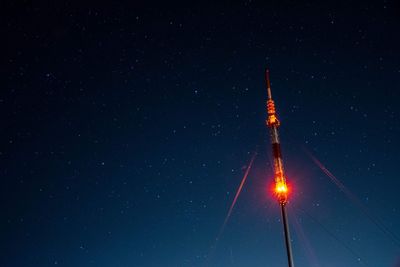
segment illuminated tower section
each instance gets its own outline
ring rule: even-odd
[[[275,185],[274,192],[280,205],[283,225],[284,229],[284,234],[288,260],[288,267],[294,267],[291,246],[290,236],[287,216],[286,209],[286,205],[288,201],[288,192],[289,190],[286,182],[286,178],[284,172],[282,156],[279,138],[278,129],[280,123],[277,117],[274,101],[272,99],[271,89],[269,77],[269,71],[267,68],[266,73],[266,78],[268,98],[267,103],[267,111],[268,115],[266,123],[270,131],[271,142],[273,155],[274,167],[274,175]]]
[[[282,156],[280,143],[279,138],[278,127],[280,126],[280,122],[277,117],[274,101],[272,99],[271,89],[270,85],[269,74],[269,70],[267,70],[266,73],[267,90],[268,94],[267,107],[268,119],[267,117],[266,123],[270,130],[270,134],[272,147],[274,166],[273,165],[274,170],[275,188],[274,190],[280,204],[285,205],[287,202],[288,188],[286,183],[286,179],[284,173]]]

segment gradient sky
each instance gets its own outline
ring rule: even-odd
[[[1,26],[3,46],[0,105],[2,119],[0,152],[1,204],[0,265],[8,267],[55,266],[95,267],[210,266],[287,266],[279,208],[269,189],[273,181],[265,105],[266,96],[264,72],[267,65],[271,71],[272,91],[282,125],[280,132],[286,172],[293,189],[288,209],[296,266],[393,267],[400,258],[400,242],[389,234],[400,236],[399,165],[400,131],[400,8],[394,1],[314,3],[249,1],[233,4],[188,4],[180,5],[151,3],[99,5],[64,3],[9,3],[2,6]],[[252,156],[257,150],[257,157],[219,242],[215,240]],[[347,187],[343,193],[306,154],[311,153]]]

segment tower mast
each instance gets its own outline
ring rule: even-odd
[[[274,167],[273,165],[274,172],[275,186],[274,191],[280,206],[283,226],[286,250],[287,254],[288,264],[289,267],[294,267],[291,245],[290,235],[287,215],[286,206],[288,202],[288,189],[284,172],[282,156],[279,138],[278,129],[280,122],[277,117],[274,101],[272,100],[272,96],[269,75],[269,71],[267,68],[266,72],[267,94],[268,94],[267,107],[267,112],[268,116],[266,122],[270,132],[271,143],[272,147],[273,157]]]

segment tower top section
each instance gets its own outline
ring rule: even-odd
[[[269,73],[269,69],[266,69],[266,75],[265,73],[266,78],[267,92],[268,96],[268,100],[272,100],[272,96],[270,82]]]
[[[274,101],[272,100],[272,96],[270,82],[269,73],[269,69],[266,69],[266,74],[265,72],[267,91],[268,96],[267,105],[267,110],[268,116],[266,122],[268,127],[277,127],[281,124],[280,123],[277,117],[275,107]]]

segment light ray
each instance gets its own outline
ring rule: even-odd
[[[346,196],[351,202],[363,212],[378,229],[390,239],[400,248],[400,240],[395,233],[388,228],[378,217],[373,215],[366,206],[362,203],[360,199],[349,190],[343,183],[324,166],[318,159],[307,150],[303,146],[303,148],[306,153],[313,161],[330,179]]]

